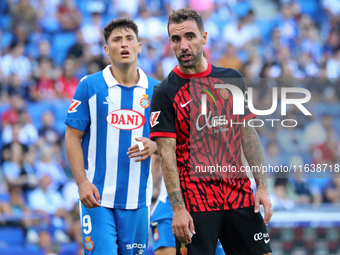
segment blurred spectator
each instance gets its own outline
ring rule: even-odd
[[[252,11],[248,13],[242,13],[235,22],[231,22],[224,27],[223,32],[223,41],[227,43],[233,44],[237,49],[241,49],[243,47],[247,44],[259,38],[259,31],[257,27],[254,28],[253,24],[253,20],[247,16],[252,15]]]
[[[39,52],[38,61],[41,59],[46,58],[50,59],[51,57],[51,45],[49,41],[47,40],[43,40],[41,41],[40,42],[38,48],[39,48]]]
[[[18,135],[18,141],[23,144],[27,146],[34,145],[38,140],[38,133],[37,129],[31,122],[30,118],[26,109],[24,109],[19,111],[17,116],[18,118],[17,124],[16,122],[15,127],[11,125],[8,125],[3,129],[2,134],[2,141],[6,144],[10,143],[16,139],[15,136]],[[18,134],[15,132],[19,131],[19,133]]]
[[[57,254],[58,250],[58,246],[53,242],[53,239],[50,233],[46,230],[40,230],[38,234],[39,239],[38,240],[38,247],[42,249],[45,253],[46,255],[51,254]]]
[[[23,24],[25,27],[28,32],[35,30],[37,25],[37,19],[38,17],[37,12],[32,6],[30,3],[30,0],[19,0],[11,9],[12,26],[13,28],[18,24]]]
[[[29,99],[28,86],[26,81],[23,81],[21,80],[19,75],[15,73],[10,77],[9,77],[7,86],[4,87],[3,93],[6,93],[8,97],[14,94],[19,96],[27,100]]]
[[[79,64],[79,65],[83,64],[84,58],[85,45],[83,44],[85,43],[83,33],[80,31],[82,30],[77,30],[76,35],[76,42],[69,50],[67,56],[67,58],[74,58]]]
[[[340,172],[334,172],[333,177],[330,181],[325,187],[324,196],[324,202],[329,203],[340,204]],[[334,167],[336,166],[334,165],[333,165]]]
[[[323,143],[313,148],[311,152],[312,152],[313,162],[315,164],[324,164],[333,165],[340,161],[340,148],[339,139],[334,129],[329,129],[327,130],[326,131],[326,141]]]
[[[104,38],[102,34],[103,25],[102,22],[102,17],[100,13],[95,12],[91,14],[91,20],[80,28],[83,36],[84,42],[89,45],[90,50],[92,55],[100,55],[103,51],[102,45],[104,45]]]
[[[55,120],[53,113],[49,111],[45,111],[47,112],[44,112],[41,118],[42,126],[39,130],[39,147],[42,148],[46,146],[52,146],[56,144],[57,143],[61,143],[61,134],[54,128]]]
[[[327,73],[329,78],[338,79],[340,78],[340,49],[339,49],[335,52],[335,56],[328,60],[326,68],[327,68]]]
[[[6,111],[5,111],[1,117],[2,129],[6,127],[8,125],[13,125],[17,123],[18,123],[18,113],[26,108],[26,103],[24,99],[19,95],[15,94],[11,94],[13,95],[10,95],[10,108]]]
[[[75,61],[70,58],[65,61],[63,68],[62,75],[61,75],[56,82],[56,88],[58,92],[59,97],[63,98],[72,99],[76,90],[79,80],[78,80],[74,77],[75,65]]]
[[[150,44],[149,43],[146,47],[146,54],[143,54],[139,56],[138,65],[143,67],[144,72],[148,75],[152,75],[156,73],[156,70],[157,64],[159,60],[155,47],[154,47]]]
[[[274,192],[275,193],[270,196],[273,210],[289,210],[293,208],[294,204],[293,200],[289,199],[287,194],[288,180],[287,178],[278,178],[275,180],[274,187]]]
[[[33,101],[37,101],[47,99],[53,99],[57,98],[58,94],[55,85],[53,68],[54,68],[52,61],[48,58],[41,58],[39,62],[39,66],[37,70],[36,71],[36,75],[37,75],[35,83],[30,87],[30,96]]]
[[[48,175],[50,181],[49,186],[48,184],[50,190],[61,190],[65,183],[66,183],[67,179],[66,175],[64,171],[56,160],[57,156],[59,155],[56,155],[55,151],[56,150],[51,147],[46,146],[46,147],[41,148],[41,152],[40,159],[37,160],[35,167],[36,167],[37,175],[39,176]]]
[[[118,16],[122,16],[124,14],[129,16],[127,17],[133,18],[137,15],[140,4],[140,0],[120,1],[122,0],[112,0],[111,6],[115,9],[111,10]]]
[[[293,6],[292,3],[287,3],[282,6],[281,11],[281,16],[279,19],[279,27],[280,33],[283,39],[288,41],[289,42],[289,46],[290,48],[294,47],[295,41],[297,37],[298,33],[298,27],[295,19],[294,18]]]
[[[242,64],[242,63],[237,54],[237,51],[234,45],[230,43],[228,43],[226,48],[223,54],[219,60],[217,65],[223,67],[236,69],[236,70],[240,71]]]
[[[25,192],[30,189],[34,188],[37,184],[37,180],[34,172],[31,172],[32,169],[26,167],[25,162],[25,152],[23,146],[16,142],[10,145],[10,151],[11,155],[9,159],[5,161],[2,165],[2,169],[4,174],[4,177],[10,187],[19,187],[25,191]]]
[[[51,188],[52,179],[48,173],[42,174],[41,172],[39,180],[39,186],[28,194],[28,207],[36,212],[52,215],[57,214],[59,210],[63,210],[64,208],[63,198],[61,194],[52,187]]]
[[[63,30],[68,31],[75,31],[79,28],[81,21],[81,15],[76,6],[75,5],[74,0],[62,0],[62,4],[58,6],[57,17]]]
[[[138,26],[138,35],[141,40],[145,42],[151,42],[160,41],[168,36],[167,31],[166,24],[162,22],[162,20],[158,17],[153,17],[149,11],[149,10],[145,8],[141,8],[139,13],[139,17],[135,21]]]
[[[2,59],[0,64],[1,64],[2,73],[3,73],[5,80],[10,76],[15,73],[19,75],[22,81],[27,81],[31,74],[32,69],[32,65],[29,59],[23,55],[25,47],[24,44],[20,43],[18,44],[14,42],[10,46],[10,53],[6,54]]]

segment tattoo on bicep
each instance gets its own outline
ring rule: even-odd
[[[247,125],[246,127],[242,127],[241,129],[242,141],[242,146],[244,153],[249,165],[251,166],[255,166],[260,167],[264,165],[264,161],[262,148],[259,137],[254,127]],[[265,173],[264,175],[262,168],[260,172],[259,170],[258,172],[259,168],[256,170],[258,171],[253,171],[253,175],[258,186],[259,185],[266,185],[266,180]]]

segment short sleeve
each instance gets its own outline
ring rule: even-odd
[[[170,97],[162,87],[162,83],[154,88],[151,105],[150,126],[151,124],[150,137],[153,141],[157,137],[163,137],[176,138],[175,121],[175,114],[173,106],[173,101]]]
[[[68,111],[67,118],[66,116],[65,124],[81,131],[85,132],[90,122],[89,98],[88,93],[88,86],[87,81],[85,76],[79,83],[69,108]]]

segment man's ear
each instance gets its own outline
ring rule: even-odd
[[[206,45],[207,43],[207,32],[204,32],[202,36],[203,38],[203,45]]]
[[[107,45],[104,45],[104,49],[107,56],[111,55],[110,54],[109,49]]]
[[[141,53],[142,47],[141,43],[139,41],[138,43],[138,53]]]

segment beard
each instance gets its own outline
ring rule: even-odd
[[[189,68],[194,66],[202,59],[203,53],[203,47],[196,53],[198,54],[194,54],[190,52],[186,52],[191,55],[191,59],[189,60],[183,60],[181,56],[184,53],[180,53],[178,57],[177,55],[176,57],[180,65],[184,67]]]

